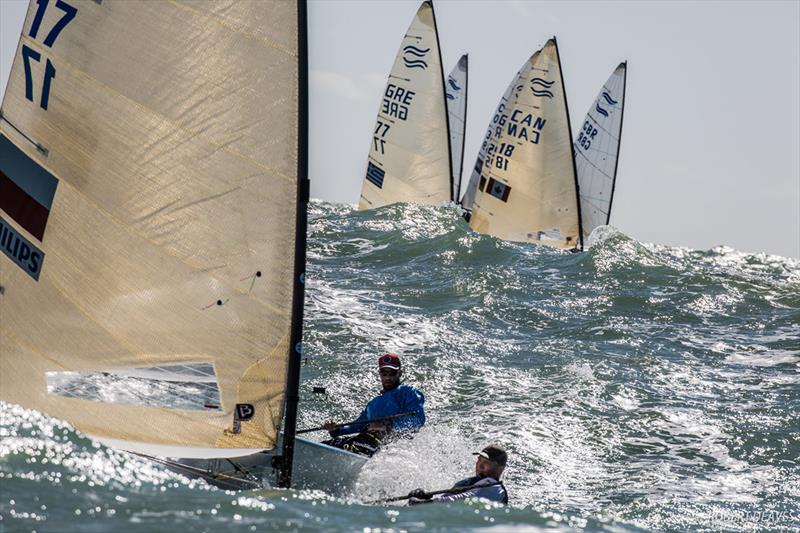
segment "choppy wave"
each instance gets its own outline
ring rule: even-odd
[[[574,255],[543,247],[504,242],[471,232],[452,207],[391,206],[361,213],[349,206],[315,202],[311,208],[300,425],[311,426],[326,418],[350,419],[380,387],[374,371],[375,355],[389,350],[403,354],[406,381],[424,390],[429,422],[416,438],[391,445],[369,462],[349,500],[296,491],[226,492],[187,479],[138,458],[99,446],[60,422],[16,406],[0,405],[0,530],[75,531],[139,531],[148,529],[261,530],[502,531],[557,530],[797,530],[800,518],[800,261],[763,254],[749,254],[722,247],[703,251],[641,243],[610,227],[599,228],[592,236],[590,251]],[[474,450],[497,441],[510,451],[506,479],[512,504],[508,509],[479,503],[415,508],[366,506],[358,502],[401,494],[416,487],[443,488],[472,472]],[[327,394],[312,394],[314,387],[325,387]]]

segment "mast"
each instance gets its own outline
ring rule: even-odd
[[[453,200],[456,204],[460,204],[461,187],[463,175],[463,164],[465,144],[467,116],[468,102],[468,88],[469,90],[468,81],[468,54],[464,54],[465,75],[464,98],[464,103],[463,132],[461,142],[461,155],[459,164],[458,179],[458,187],[455,189],[456,193]]]
[[[583,234],[581,212],[580,191],[575,162],[575,150],[573,142],[570,142],[570,147],[572,167],[576,192],[575,196],[578,218],[578,231],[580,247],[580,251],[584,250]],[[556,37],[552,36],[555,44],[556,56],[558,62],[565,107],[566,111],[567,126],[570,140],[572,138],[572,134],[570,118],[565,83],[564,85],[563,69],[560,60],[560,53],[558,49]]]
[[[611,212],[611,207],[612,207],[618,169],[619,155],[621,144],[621,137],[624,118],[624,113],[626,98],[627,61],[623,61],[618,67],[623,67],[624,69],[623,79],[622,102],[619,131],[615,164],[608,210],[606,221],[606,225],[610,224]]]
[[[286,488],[291,486],[299,393],[300,369],[302,354],[302,329],[304,302],[304,288],[306,261],[307,218],[310,184],[307,174],[308,143],[307,40],[307,6],[305,0],[299,0],[298,5],[298,147],[297,168],[296,225],[292,323],[290,337],[289,359],[285,397],[285,417],[283,441],[283,454],[281,459],[277,482],[277,487]]]
[[[452,150],[450,136],[450,126],[446,92],[446,83],[444,75],[440,41],[438,34],[438,25],[436,22],[436,18],[433,0],[427,0],[427,3],[430,5],[433,18],[434,30],[439,58],[439,65],[444,114],[446,128],[447,150],[447,159],[450,170],[449,174],[450,178],[450,191],[454,190],[453,189],[454,171],[452,161]],[[451,200],[457,201],[457,199],[451,197]]]

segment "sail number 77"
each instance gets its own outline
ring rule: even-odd
[[[62,0],[56,0],[55,7],[64,13],[46,35],[43,41],[44,46],[52,48],[61,32],[75,17],[78,9]],[[21,47],[21,53],[24,64],[25,78],[25,97],[30,101],[34,102],[34,86],[31,61],[40,62],[42,58],[41,53],[24,44]],[[52,81],[56,75],[56,69],[50,59],[46,57],[46,62],[40,100],[40,107],[47,111]],[[31,39],[37,38],[45,13],[51,0],[36,0],[38,6],[28,34]]]
[[[374,147],[376,153],[379,149],[381,154],[385,153],[384,149],[385,147],[385,138],[386,134],[390,128],[390,124],[382,122],[381,120],[378,120],[376,126],[373,139]]]

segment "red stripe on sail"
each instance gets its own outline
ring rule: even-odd
[[[12,181],[4,172],[0,171],[0,208],[27,231],[42,242],[43,236],[49,214],[49,210],[40,204]]]

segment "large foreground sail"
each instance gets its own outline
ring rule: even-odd
[[[448,202],[452,194],[452,177],[448,121],[439,43],[432,3],[425,0],[418,10],[401,44],[383,94],[371,143],[358,209],[364,210],[398,202],[412,202],[437,205]]]
[[[450,129],[451,167],[453,172],[452,185],[453,186],[451,201],[458,202],[460,196],[461,182],[463,170],[463,157],[465,136],[468,82],[468,54],[463,54],[447,78],[446,95]]]
[[[532,59],[523,77],[524,86],[509,108],[508,117],[499,136],[491,140],[484,165],[486,172],[479,183],[469,225],[476,231],[507,240],[542,244],[569,249],[582,248],[582,241],[572,144],[566,98],[556,41],[552,38]]]
[[[501,98],[488,126],[482,143],[465,192],[460,202],[462,207],[471,211],[481,176],[484,172],[487,153],[492,140],[499,137],[508,119],[509,103],[518,93],[521,88],[522,74],[528,70],[532,56],[515,75]]]
[[[305,237],[305,82],[304,3],[255,1],[87,2],[63,1],[30,3],[3,104],[0,132],[2,254],[0,264],[2,319],[0,326],[0,398],[65,419],[84,432],[135,449],[142,444],[181,448],[186,456],[233,456],[252,449],[272,448],[277,444],[289,384],[296,387],[297,370],[289,365],[300,330]],[[294,407],[289,407],[286,424],[293,424]]]
[[[624,61],[615,70],[603,86],[597,98],[588,112],[581,126],[574,144],[576,164],[580,195],[583,233],[585,241],[596,227],[609,224],[618,163],[625,99],[626,75],[627,65]]]

